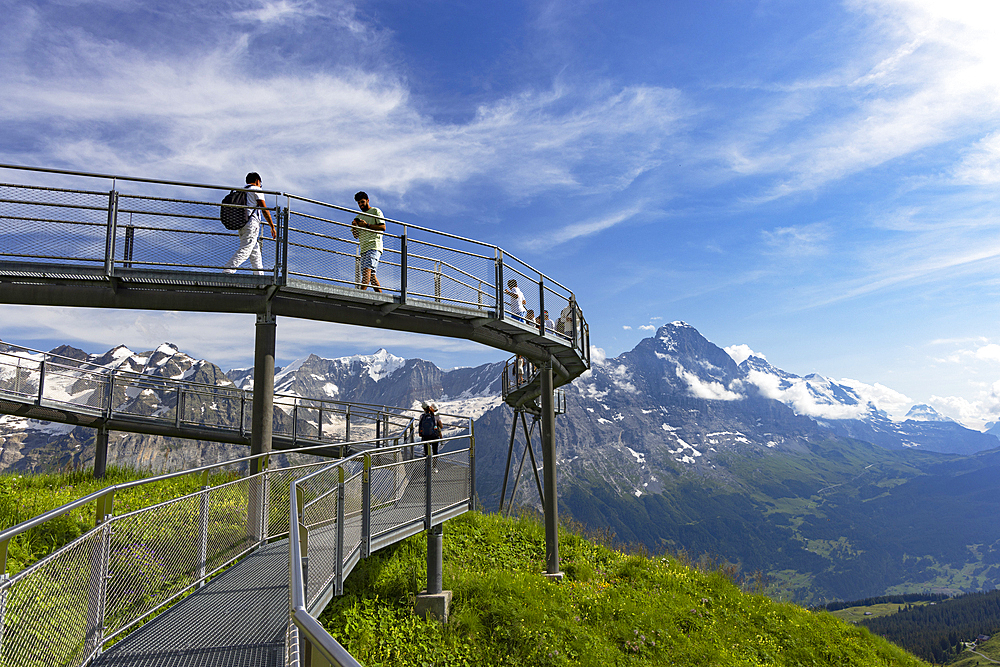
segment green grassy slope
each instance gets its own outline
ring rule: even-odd
[[[548,582],[541,574],[544,552],[544,530],[535,519],[510,520],[472,512],[445,524],[445,587],[454,592],[452,616],[447,625],[422,621],[412,615],[412,596],[423,586],[425,574],[425,539],[421,534],[363,560],[347,582],[345,596],[332,602],[320,620],[362,662],[370,667],[381,665],[620,665],[751,666],[755,665],[863,667],[925,664],[888,642],[825,613],[813,614],[802,608],[739,590],[722,571],[698,571],[673,558],[629,555],[561,530],[561,559],[567,578],[561,583]]]

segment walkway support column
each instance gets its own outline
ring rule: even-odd
[[[269,308],[265,312],[257,315],[255,338],[254,376],[251,427],[251,455],[266,454],[272,450],[274,377],[276,336],[276,320]],[[250,536],[259,542],[266,538],[266,487],[263,478],[255,478],[250,487],[248,515],[248,527]],[[250,470],[251,476],[263,470],[263,458],[253,459]]]
[[[443,523],[432,527],[426,531],[427,539],[427,588],[415,597],[415,613],[426,619],[433,618],[443,623],[447,622],[452,598],[452,591],[443,589]]]
[[[541,444],[543,457],[544,479],[544,513],[546,544],[546,577],[562,579],[560,568],[558,542],[557,480],[556,461],[554,395],[552,363],[546,363],[540,367],[541,385]]]
[[[95,451],[94,470],[93,475],[95,479],[103,479],[106,473],[108,454],[108,449],[109,435],[106,426],[102,425],[98,427],[95,439]]]

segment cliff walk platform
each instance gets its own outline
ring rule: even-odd
[[[358,665],[315,619],[357,562],[377,549],[425,530],[428,538],[428,595],[441,594],[441,523],[473,507],[475,500],[475,440],[471,421],[458,435],[444,434],[442,455],[415,455],[412,414],[382,406],[362,406],[274,393],[274,358],[277,315],[473,340],[516,355],[504,375],[504,399],[516,409],[530,408],[540,419],[543,457],[547,576],[559,578],[554,425],[556,388],[590,368],[589,330],[574,292],[497,246],[388,218],[378,276],[381,292],[364,289],[353,209],[275,190],[263,190],[276,238],[261,237],[264,269],[226,266],[240,240],[220,223],[223,193],[241,188],[0,164],[0,217],[5,229],[0,252],[0,304],[256,314],[253,391],[90,367],[83,361],[7,346],[0,350],[0,412],[97,428],[95,474],[103,475],[110,429],[251,445],[249,457],[178,474],[203,474],[202,491],[140,511],[115,515],[114,496],[121,488],[113,486],[0,533],[0,659],[8,665],[163,664]],[[93,501],[96,528],[13,577],[5,576],[7,547],[19,534]],[[235,622],[238,607],[268,621],[265,628]],[[210,472],[241,465],[211,482]],[[272,459],[273,447],[293,456]]]

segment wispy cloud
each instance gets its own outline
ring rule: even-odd
[[[781,227],[770,230],[763,230],[761,234],[766,244],[776,253],[789,256],[800,257],[820,255],[827,251],[826,243],[830,235],[827,225],[823,223],[812,223],[812,224],[788,227]]]
[[[856,0],[846,4],[867,19],[867,29],[857,36],[859,48],[853,54],[844,49],[841,70],[821,72],[814,81],[800,81],[781,90],[776,101],[764,107],[741,128],[743,135],[721,151],[734,171],[741,174],[774,174],[777,181],[755,201],[759,202],[815,188],[940,143],[967,136],[970,128],[991,117],[1000,97],[1000,84],[994,74],[1000,67],[1000,53],[994,36],[998,18],[996,3],[980,2],[945,3],[934,0]],[[883,52],[869,63],[874,48]]]
[[[659,163],[662,144],[685,111],[679,91],[653,86],[598,86],[585,90],[554,83],[550,89],[510,93],[480,106],[474,116],[463,122],[439,122],[419,109],[402,78],[387,68],[333,67],[288,67],[279,61],[256,66],[253,33],[231,34],[227,24],[206,39],[206,48],[153,51],[128,42],[108,40],[76,26],[43,26],[29,10],[17,22],[22,41],[63,42],[67,59],[25,48],[1,47],[5,65],[5,92],[0,101],[0,115],[33,139],[26,146],[4,151],[8,161],[141,174],[169,174],[174,178],[227,181],[252,167],[285,189],[312,192],[338,182],[364,183],[385,195],[399,197],[425,185],[439,193],[474,179],[486,179],[511,202],[553,189],[581,193],[621,189]],[[316,4],[280,0],[245,9],[237,16],[255,24],[295,23],[318,12]],[[558,243],[597,232],[621,221],[627,213],[560,230],[549,242]],[[38,59],[52,61],[52,67],[41,67]],[[340,8],[341,25],[350,12]]]

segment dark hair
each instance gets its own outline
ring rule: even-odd
[[[246,184],[252,184],[262,180],[260,176],[257,172],[249,172],[246,177]]]
[[[363,191],[358,191],[354,196],[355,201],[361,201],[362,199],[366,200],[370,200],[368,194]]]

